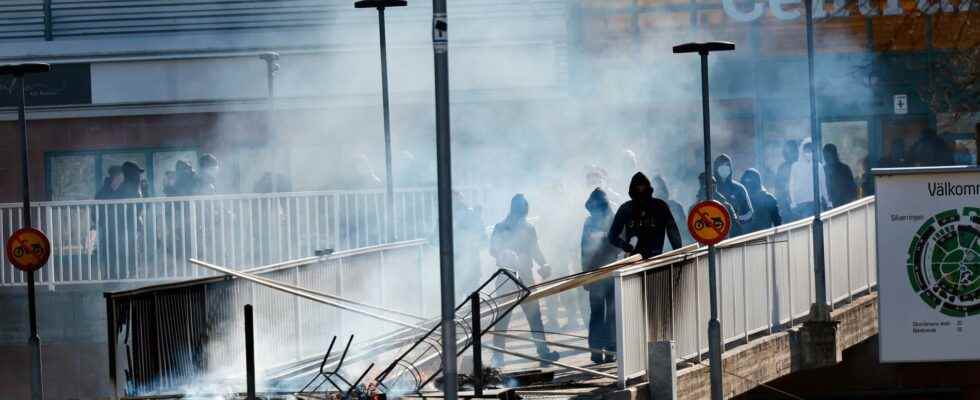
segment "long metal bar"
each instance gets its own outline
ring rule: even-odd
[[[453,229],[452,223],[450,113],[449,90],[448,36],[448,25],[446,0],[433,0],[433,15],[432,40],[434,55],[434,73],[435,87],[438,202],[440,253],[441,304],[442,328],[442,359],[444,382],[444,392],[446,400],[456,400],[458,396],[457,361],[457,345],[455,338]]]
[[[383,231],[388,242],[393,242],[395,238],[393,227],[394,215],[394,194],[392,164],[392,157],[390,123],[390,112],[388,82],[386,46],[386,33],[385,26],[384,7],[378,7],[379,28],[381,63],[383,116],[384,130],[385,159],[386,177],[385,202],[385,226]]]
[[[804,4],[806,20],[806,34],[808,69],[809,98],[811,141],[813,147],[812,154],[812,166],[814,205],[814,220],[812,225],[813,233],[814,259],[814,270],[816,303],[822,306],[827,304],[823,226],[820,214],[823,208],[820,184],[820,156],[822,152],[822,136],[817,113],[817,103],[814,70],[814,51],[813,0],[804,0]]]
[[[376,314],[327,299],[301,291],[289,288],[281,284],[271,282],[243,273],[218,266],[194,259],[189,259],[190,263],[222,273],[230,275],[256,283],[260,285],[284,292],[315,302],[339,308],[344,310],[353,312],[378,320],[413,329],[424,331],[425,329],[415,325],[398,320]]]
[[[710,318],[708,324],[711,394],[712,400],[724,400],[723,390],[722,357],[721,352],[723,352],[720,323],[718,317],[718,293],[716,263],[716,250],[714,245],[709,245],[708,250]],[[710,114],[707,52],[700,52],[703,120],[705,182],[706,192],[706,200],[711,201],[715,190],[711,168]]]
[[[247,272],[239,272],[243,275],[251,276],[255,279],[265,282],[282,286],[283,287],[327,298],[352,304],[374,310],[403,316],[423,321],[431,319],[408,313],[369,304],[352,300],[342,297],[319,291],[281,282],[273,279],[263,277]]]

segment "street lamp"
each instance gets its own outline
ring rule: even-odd
[[[30,199],[28,141],[25,105],[25,75],[50,72],[50,65],[43,63],[26,63],[22,64],[0,66],[0,75],[4,76],[8,75],[13,76],[17,86],[18,104],[18,125],[21,135],[22,182],[23,198],[23,225],[26,229],[32,226]],[[31,355],[32,359],[31,376],[32,400],[42,400],[41,357],[40,341],[37,326],[35,284],[33,271],[26,271],[28,298]]]
[[[700,55],[703,118],[705,184],[706,188],[706,200],[711,201],[715,190],[711,168],[711,155],[710,130],[708,69],[707,58],[709,53],[719,51],[735,51],[735,44],[730,42],[707,42],[703,43],[686,43],[673,47],[673,53],[677,54],[688,53],[696,53]],[[722,357],[722,348],[720,323],[718,319],[718,309],[715,246],[709,244],[708,249],[709,292],[710,304],[710,319],[708,324],[711,394],[711,400],[723,400]]]
[[[386,235],[388,242],[394,241],[394,233],[393,220],[394,208],[392,162],[389,105],[387,70],[386,44],[384,10],[389,7],[403,7],[408,5],[406,0],[360,0],[355,2],[355,8],[374,8],[378,9],[380,44],[383,112],[385,151],[386,183],[385,199],[386,209]]]
[[[820,182],[821,173],[820,158],[822,151],[822,135],[818,121],[814,72],[814,43],[813,0],[804,0],[806,27],[810,120],[812,151],[812,177],[814,208],[814,220],[812,224],[815,285],[815,304],[811,306],[812,321],[825,322],[830,320],[830,308],[827,302],[824,251],[823,228],[821,214],[823,206]]]
[[[275,104],[275,76],[280,68],[279,62],[280,56],[278,52],[265,52],[259,54],[259,58],[265,62],[266,66],[267,96],[266,94],[266,125],[267,137],[269,141],[274,142],[278,141],[276,135],[277,131],[276,127]],[[287,176],[291,176],[291,167],[290,163],[286,162],[288,159],[287,154],[289,150],[280,146],[274,154],[274,159],[281,163],[286,170],[282,172]]]

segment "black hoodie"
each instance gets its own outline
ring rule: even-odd
[[[713,167],[717,184],[716,189],[736,210],[738,219],[751,219],[753,211],[752,204],[747,191],[745,187],[733,179],[735,172],[731,157],[726,154],[721,154],[715,159]],[[726,164],[729,168],[729,174],[723,178],[719,173],[719,168]]]
[[[633,177],[630,184],[629,193],[631,200],[623,204],[616,213],[608,235],[610,243],[628,253],[638,253],[647,258],[661,254],[663,250],[665,235],[670,242],[673,249],[681,248],[682,244],[679,231],[673,216],[667,203],[662,200],[654,198],[651,184],[648,178],[641,173],[636,173]],[[629,243],[635,236],[637,243],[635,248]]]
[[[612,211],[606,193],[601,189],[597,188],[592,192],[585,205],[590,214],[583,226],[581,241],[581,264],[584,271],[591,271],[613,262],[619,258],[621,251],[617,248],[612,246],[606,238],[613,220]]]

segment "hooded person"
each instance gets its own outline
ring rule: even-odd
[[[834,207],[848,203],[857,199],[858,193],[858,189],[851,168],[840,160],[837,147],[833,144],[826,144],[823,149],[824,163],[824,172],[827,179],[828,196]]]
[[[516,271],[519,279],[526,285],[533,284],[533,264],[537,263],[540,267],[539,273],[546,279],[550,274],[550,268],[540,249],[536,229],[526,219],[529,212],[529,203],[523,194],[516,194],[511,200],[510,211],[504,220],[494,226],[490,244],[490,255],[495,258],[498,267]],[[521,303],[522,310],[528,322],[533,338],[537,340],[536,345],[538,357],[548,361],[557,361],[560,357],[559,353],[551,351],[543,341],[546,340],[539,302],[535,301],[526,301]],[[506,330],[509,324],[510,314],[506,314],[496,325],[497,329]],[[505,338],[498,335],[493,338],[494,347],[505,348]],[[493,365],[499,366],[503,363],[502,353],[496,352],[492,360]]]
[[[739,225],[749,224],[753,216],[753,208],[747,191],[744,186],[734,180],[734,169],[731,157],[726,154],[720,154],[714,161],[713,169],[715,178],[717,183],[716,188],[718,192],[723,196],[734,209],[736,214],[732,215]]]
[[[175,164],[175,180],[172,192],[174,196],[190,196],[194,194],[196,190],[198,177],[196,172],[189,162],[178,160]]]
[[[661,175],[655,175],[652,181],[654,197],[665,201],[668,205],[672,214],[676,221],[686,221],[686,213],[682,205],[673,199],[666,182]],[[682,244],[688,244],[693,242],[693,239],[686,229],[680,229]]]
[[[711,178],[714,185],[714,192],[712,196],[712,200],[719,202],[728,210],[729,215],[735,215],[736,213],[734,208],[723,195],[718,192],[716,181],[712,178]],[[699,181],[699,189],[696,198],[698,202],[707,200],[706,191],[705,173],[702,172],[698,177]],[[741,232],[741,228],[739,224],[733,224],[729,233],[729,237],[738,236]]]
[[[622,205],[616,213],[609,231],[608,239],[611,244],[621,249],[628,254],[641,254],[644,259],[661,254],[663,250],[665,238],[669,240],[673,249],[679,249],[682,245],[679,230],[668,205],[665,201],[653,197],[653,189],[650,181],[644,174],[637,172],[631,179],[628,193],[631,199]],[[636,246],[630,243],[636,237]]]
[[[800,147],[800,159],[792,166],[790,178],[790,198],[792,208],[797,217],[801,217],[812,216],[816,210],[816,203],[814,199],[813,184],[813,170],[812,165],[814,154],[812,143],[809,138],[802,140]],[[817,169],[819,174],[819,180],[822,203],[826,205],[830,204],[827,197],[828,192],[826,184],[826,177],[822,163]]]
[[[195,194],[200,195],[212,195],[217,194],[218,182],[217,178],[219,167],[219,163],[216,157],[209,153],[204,153],[199,159],[198,163],[200,170]]]
[[[752,220],[747,223],[742,225],[742,233],[749,233],[774,227],[782,224],[782,219],[779,210],[777,199],[763,187],[761,174],[755,168],[749,168],[743,174],[740,180],[748,192],[753,207],[754,213]]]
[[[585,205],[589,215],[584,223],[581,240],[581,264],[584,271],[592,271],[618,260],[621,256],[621,251],[610,243],[607,237],[613,218],[611,206],[606,194],[601,188],[596,188],[589,197]],[[589,294],[590,312],[588,327],[588,347],[594,349],[615,352],[614,317],[614,296],[612,282],[608,278],[585,287]],[[616,359],[611,356],[604,357],[604,353],[593,352],[590,357],[594,363],[612,362]]]
[[[457,301],[463,299],[480,285],[482,274],[480,258],[480,252],[486,245],[485,225],[484,225],[480,208],[470,206],[461,192],[453,190],[452,194],[453,202],[453,221],[455,268]]]

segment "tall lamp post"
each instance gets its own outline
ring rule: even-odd
[[[266,79],[267,83],[266,108],[267,140],[274,142],[277,140],[276,135],[277,131],[276,126],[275,105],[275,76],[280,68],[279,62],[280,56],[278,52],[265,52],[258,55],[266,64]],[[285,174],[291,177],[291,167],[287,160],[288,149],[280,149],[273,154],[277,162],[281,162],[286,169]]]
[[[807,50],[811,143],[812,143],[812,179],[814,202],[814,219],[812,227],[814,260],[815,288],[815,303],[811,308],[811,318],[816,321],[830,321],[830,312],[827,302],[825,268],[823,228],[821,217],[821,213],[823,206],[820,182],[820,156],[822,152],[822,136],[817,116],[816,91],[814,73],[814,43],[813,0],[804,0],[806,24],[806,40]]]
[[[446,0],[433,0],[432,39],[434,54],[434,73],[436,124],[439,241],[440,257],[440,280],[442,347],[442,358],[444,381],[443,388],[445,400],[456,400],[458,396],[457,365],[457,351],[455,330],[454,277],[454,247],[452,223],[451,167],[450,113],[449,90],[448,44],[448,25]]]
[[[50,72],[50,65],[42,63],[24,63],[26,64],[8,65],[0,66],[0,75],[4,76],[11,75],[16,82],[17,88],[15,93],[18,97],[18,125],[21,135],[22,186],[23,196],[23,227],[32,227],[30,200],[28,141],[25,98],[25,75],[30,74]],[[35,281],[33,271],[26,271],[26,276],[28,295],[28,304],[30,331],[29,343],[31,348],[31,400],[42,400],[43,395],[42,380],[40,340],[37,327]]]
[[[394,241],[394,204],[392,162],[389,102],[387,70],[386,41],[384,10],[389,7],[402,7],[407,6],[407,0],[360,0],[355,2],[355,8],[376,8],[378,12],[380,45],[383,113],[385,149],[386,187],[385,193],[386,217],[386,235],[388,242]]]
[[[706,200],[711,201],[715,191],[713,179],[711,172],[711,154],[708,70],[707,58],[709,53],[719,51],[735,51],[735,44],[730,42],[707,42],[703,43],[687,43],[673,47],[673,53],[677,54],[690,53],[698,53],[700,57],[703,119],[705,184],[706,188]],[[723,400],[722,352],[721,329],[718,317],[717,280],[715,246],[709,244],[708,249],[709,292],[710,306],[710,319],[708,325],[711,395],[711,400]]]

